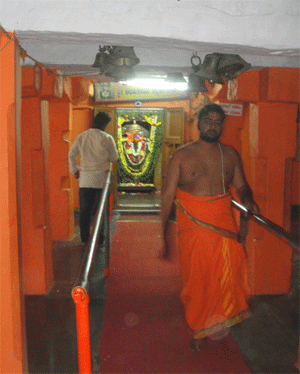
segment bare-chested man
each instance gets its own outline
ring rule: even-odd
[[[166,183],[162,195],[162,219],[165,234],[168,221],[174,201],[177,208],[177,220],[180,266],[183,283],[183,288],[181,296],[186,312],[186,319],[192,334],[192,340],[188,348],[194,351],[199,351],[205,343],[205,339],[246,318],[250,315],[247,302],[250,296],[250,291],[247,283],[245,254],[243,248],[236,240],[236,229],[231,210],[231,196],[228,189],[230,184],[234,186],[243,205],[251,212],[259,213],[259,209],[252,197],[252,192],[245,179],[240,158],[235,150],[218,142],[221,135],[225,114],[221,106],[210,102],[200,110],[198,120],[198,127],[200,134],[199,140],[181,147],[175,151],[168,164]],[[163,256],[167,260],[170,256],[170,250],[165,239],[165,246]]]

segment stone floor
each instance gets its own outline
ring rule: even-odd
[[[76,227],[76,234],[72,241],[64,242],[55,242],[53,248],[54,285],[47,295],[37,296],[26,296],[26,323],[29,373],[78,373],[75,312],[74,303],[71,297],[71,291],[82,256],[82,249],[78,234],[78,227]],[[293,287],[290,295],[270,296],[258,296],[250,318],[231,328],[232,333],[240,348],[245,360],[252,373],[297,373],[298,371],[295,366],[298,356],[299,330],[299,256],[294,256]],[[91,288],[91,293],[94,298],[90,304],[90,316],[93,363],[93,369],[95,373],[99,371],[98,360],[98,349],[104,310],[105,292],[105,279],[103,275],[105,253],[101,249],[98,254],[97,274],[93,278],[97,280]],[[121,215],[120,212],[115,212],[111,221],[111,237],[119,220],[125,221],[135,219],[134,216]]]

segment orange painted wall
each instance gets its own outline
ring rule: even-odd
[[[49,158],[49,180],[50,202],[50,210],[52,229],[52,234],[53,240],[70,240],[74,235],[74,214],[70,210],[70,182],[68,166],[68,152],[69,126],[71,111],[71,104],[68,102],[49,101],[49,131],[50,135]]]
[[[70,209],[70,183],[67,164],[68,142],[68,136],[70,117],[70,101],[72,97],[72,88],[69,78],[61,96],[57,96],[57,90],[55,90],[56,78],[55,72],[51,73],[37,65],[35,67],[22,67],[22,120],[21,143],[22,153],[21,157],[22,163],[22,211],[24,211],[22,224],[23,228],[22,237],[24,244],[24,275],[25,293],[30,294],[38,294],[47,292],[53,282],[52,255],[52,240],[70,240],[74,234],[74,216]],[[45,123],[41,124],[41,103],[46,103],[43,107],[43,119]],[[45,136],[42,132],[42,127],[48,133],[45,146]]]
[[[22,231],[23,266],[24,282],[24,290],[26,294],[45,294],[53,283],[52,256],[52,250],[51,227],[49,219],[46,213],[46,209],[49,202],[46,196],[45,163],[44,152],[42,141],[41,108],[41,102],[39,97],[28,97],[22,99],[21,116],[21,191]]]
[[[21,142],[22,153],[21,157],[22,163],[22,209],[24,213],[22,217],[22,237],[24,245],[24,275],[25,293],[30,294],[38,294],[47,292],[53,282],[52,255],[52,240],[67,240],[74,236],[74,218],[70,211],[69,205],[70,193],[67,160],[68,145],[66,137],[68,133],[70,117],[70,99],[65,91],[61,97],[57,97],[55,90],[56,75],[36,65],[35,67],[22,67],[22,121]],[[47,149],[43,149],[45,141],[42,132],[42,126],[48,135],[47,144]],[[48,104],[43,106],[43,118],[47,123],[41,124],[41,101]]]
[[[257,105],[253,104],[249,107],[249,121],[245,126],[243,135],[247,140],[247,146],[243,150],[244,159],[248,158],[246,173],[253,190],[255,198],[261,209],[261,214],[277,224],[283,227],[287,219],[284,215],[286,203],[291,205],[292,201],[285,201],[285,185],[292,182],[285,180],[286,159],[296,156],[296,133],[297,129],[296,122],[297,104],[271,103],[258,103]],[[292,265],[291,261],[292,251],[290,247],[281,241],[275,236],[267,232],[257,225],[252,224],[247,245],[252,261],[252,285],[254,293],[271,294],[289,293],[290,279]]]
[[[70,195],[70,181],[68,171],[67,159],[68,147],[69,126],[71,119],[71,101],[73,97],[72,79],[68,78],[63,80],[62,94],[60,96],[57,84],[57,77],[54,70],[49,71],[37,65],[33,67],[22,67],[22,93],[24,98],[32,99],[36,99],[37,106],[30,109],[34,116],[41,117],[40,109],[38,107],[42,101],[48,103],[43,108],[43,117],[45,118],[48,133],[47,166],[46,196],[47,202],[45,212],[51,223],[51,241],[62,240],[70,240],[74,235],[74,216],[70,209],[70,201],[72,198]],[[43,195],[43,188],[39,188],[36,192]]]
[[[16,193],[16,119],[15,90],[16,86],[15,69],[11,69],[15,64],[15,44],[9,41],[8,37],[4,33],[0,31],[0,49],[4,48],[0,54],[0,86],[1,90],[0,99],[0,146],[0,208],[1,212],[0,219],[0,262],[1,270],[0,293],[1,302],[0,315],[0,328],[1,332],[0,337],[1,342],[0,353],[0,373],[20,373],[24,372],[23,362],[24,358],[22,344],[22,324],[20,300],[22,296],[20,290],[20,280],[18,236],[18,226]],[[5,93],[3,89],[5,86]]]
[[[227,114],[225,124],[224,122],[223,132],[221,136],[220,141],[226,145],[234,147],[239,153],[241,156],[242,150],[241,131],[242,131],[244,123],[245,106],[244,103],[237,102],[239,103],[237,104],[243,105],[243,115],[241,116],[234,116],[228,115]],[[225,100],[221,101],[225,103]]]
[[[72,238],[74,234],[74,218],[70,211],[69,205],[70,195],[70,183],[67,168],[68,135],[70,119],[70,102],[72,98],[72,85],[70,79],[63,80],[64,83],[61,97],[57,88],[57,77],[55,70],[48,71],[37,65],[33,67],[23,67],[22,72],[23,83],[22,92],[24,97],[33,97],[41,101],[46,101],[48,104],[46,111],[48,112],[43,114],[49,122],[49,148],[47,164],[48,168],[47,180],[46,185],[48,193],[48,203],[46,212],[49,212],[49,218],[51,222],[52,236],[52,240],[68,240]],[[37,117],[41,114],[36,112]],[[35,112],[35,108],[33,108],[33,113]]]
[[[255,199],[258,203],[264,216],[288,230],[291,222],[291,205],[298,201],[299,182],[296,156],[297,152],[297,118],[299,98],[299,69],[270,68],[260,70],[245,72],[234,81],[226,84],[214,100],[215,102],[238,104],[243,105],[243,115],[239,117],[227,116],[221,140],[224,144],[232,145],[241,155],[247,180],[253,190]],[[248,263],[249,275],[253,294],[282,294],[289,293],[292,265],[291,260],[292,252],[291,248],[275,236],[256,224],[251,223],[247,242]],[[287,180],[287,160],[292,167],[292,171]],[[286,194],[287,187],[292,193]]]
[[[300,69],[292,68],[281,68],[271,67],[260,70],[261,77],[260,92],[261,97],[261,101],[275,102],[294,103],[299,103],[299,96],[300,84],[299,86]]]
[[[78,191],[78,182],[69,174],[68,157],[69,146],[73,142],[76,131],[80,132],[89,127],[91,122],[93,109],[88,107],[92,102],[92,98],[90,92],[92,85],[90,81],[79,77],[75,77],[64,80],[63,96],[60,98],[49,97],[49,126],[50,138],[49,161],[49,176],[50,206],[53,240],[70,240],[74,235],[74,200],[78,207],[78,195],[73,193],[73,185],[77,184]],[[81,116],[76,114],[80,112],[83,114],[87,109],[87,117],[81,118]],[[75,133],[72,132],[76,126]]]
[[[246,109],[244,126],[242,132],[242,155],[247,178],[253,189],[255,198],[260,206],[262,215],[288,230],[290,229],[292,194],[286,194],[287,186],[291,191],[295,178],[295,172],[286,177],[287,161],[295,158],[297,153],[297,119],[299,95],[299,69],[269,68],[256,72],[247,72],[247,80],[251,87],[248,91],[249,98]],[[250,275],[253,293],[260,294],[283,294],[289,292],[292,266],[291,260],[292,252],[291,248],[276,237],[256,224],[251,224],[250,231],[247,242],[247,246]],[[247,100],[247,95],[243,87],[242,78],[244,74],[238,77],[236,95],[237,99]]]

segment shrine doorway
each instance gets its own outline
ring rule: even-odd
[[[167,165],[170,156],[184,141],[184,108],[118,108],[100,107],[96,106],[94,112],[94,116],[100,111],[106,111],[111,116],[112,120],[105,131],[112,135],[116,142],[119,154],[119,159],[113,168],[113,180],[112,184],[113,202],[113,209],[118,212],[131,214],[132,213],[158,214],[160,211],[160,202],[161,192],[164,184]]]

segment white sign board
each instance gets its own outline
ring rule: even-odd
[[[219,103],[219,104],[224,110],[226,115],[237,116],[242,116],[243,106],[242,104],[226,103]]]

